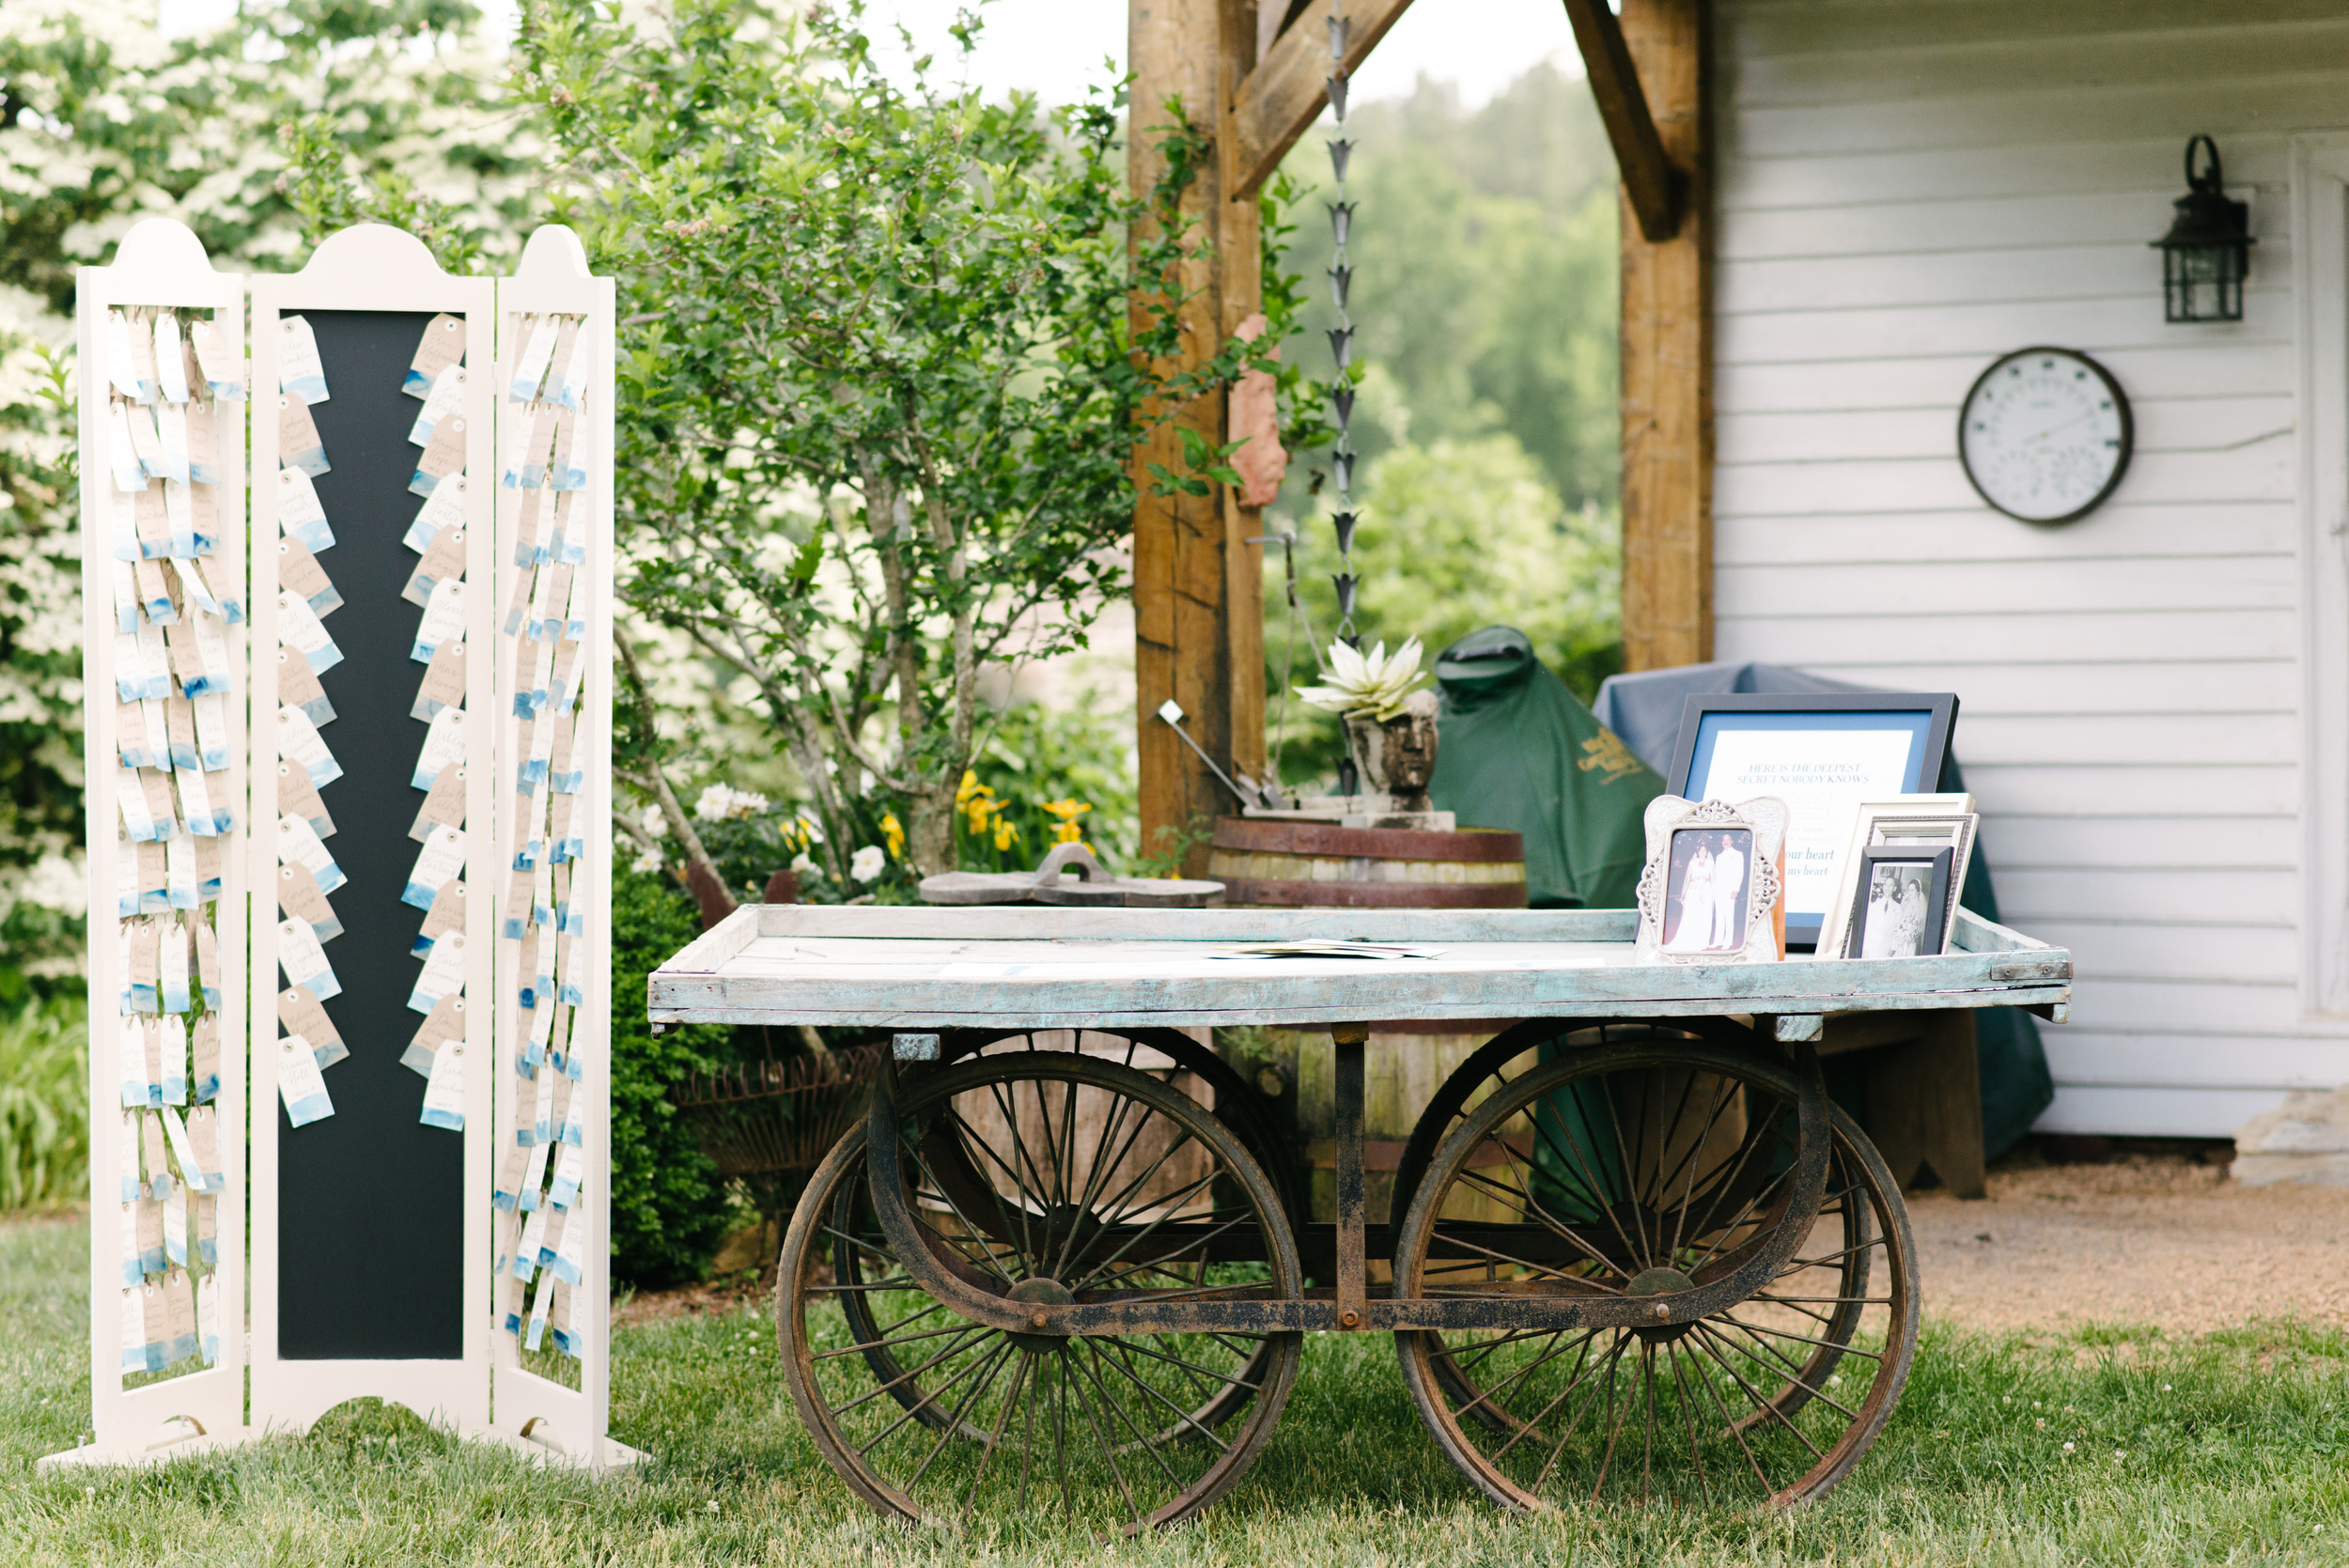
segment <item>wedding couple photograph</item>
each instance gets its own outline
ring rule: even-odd
[[[1744,947],[1747,930],[1747,885],[1752,855],[1751,830],[1685,830],[1672,835],[1663,946],[1665,951],[1678,953],[1735,952]]]

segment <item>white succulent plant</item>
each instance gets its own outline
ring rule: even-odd
[[[1402,713],[1407,696],[1428,677],[1419,667],[1423,654],[1420,641],[1412,636],[1390,657],[1381,641],[1366,655],[1341,641],[1333,641],[1329,650],[1330,672],[1325,685],[1297,689],[1297,694],[1310,705],[1348,717],[1366,715],[1383,723]]]

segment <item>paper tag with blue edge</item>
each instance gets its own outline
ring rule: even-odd
[[[276,924],[279,964],[289,985],[302,986],[323,1001],[341,994],[341,988],[316,933],[308,923],[299,918],[288,918]]]
[[[419,1119],[423,1125],[453,1130],[462,1130],[465,1119],[465,1048],[460,1040],[449,1040],[436,1049]]]
[[[430,791],[443,768],[459,763],[464,755],[464,725],[467,714],[462,708],[449,707],[434,715],[428,727],[428,733],[412,777],[412,787]]]
[[[461,365],[450,364],[438,373],[425,398],[424,407],[412,426],[408,438],[410,443],[422,447],[429,445],[433,430],[441,419],[462,411],[467,373]]]
[[[461,578],[447,578],[437,582],[431,590],[411,652],[412,660],[428,664],[442,642],[463,635],[465,608],[466,584]]]
[[[280,391],[299,396],[306,405],[329,400],[330,393],[311,325],[301,316],[295,315],[280,318],[278,351]]]
[[[466,476],[459,473],[435,488],[420,508],[402,539],[406,547],[419,553],[427,552],[443,529],[462,525],[465,520]]]
[[[507,397],[510,402],[528,403],[536,398],[552,359],[560,333],[558,318],[552,315],[537,315],[523,318],[524,343],[507,389]]]
[[[323,1079],[312,1045],[299,1035],[278,1039],[277,1084],[288,1117],[292,1126],[298,1128],[334,1114],[334,1108]]]
[[[429,497],[443,480],[460,472],[465,467],[468,421],[462,414],[452,414],[436,424],[430,442],[417,458],[409,487],[412,493]]]
[[[408,1003],[412,1011],[428,1014],[443,999],[461,993],[465,985],[465,933],[454,931],[435,941],[411,993]]]
[[[402,392],[411,396],[426,397],[444,369],[460,362],[465,349],[464,319],[459,316],[444,313],[434,316],[426,325],[403,380]]]
[[[281,758],[302,767],[308,775],[314,787],[322,787],[342,776],[343,771],[310,718],[299,708],[282,706],[278,709],[279,737],[278,751]]]
[[[441,891],[463,871],[467,850],[466,833],[459,828],[439,827],[434,829],[419,852],[402,893],[402,902],[418,908],[431,910]]]
[[[277,478],[277,514],[280,533],[299,539],[314,552],[333,548],[335,540],[325,512],[308,474],[296,468],[280,469]]]
[[[280,644],[302,652],[315,674],[322,674],[343,661],[344,655],[307,599],[289,587],[279,592],[280,625],[278,630]]]

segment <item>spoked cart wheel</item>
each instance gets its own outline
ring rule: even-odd
[[[1821,1495],[1859,1462],[1891,1412],[1914,1356],[1918,1282],[1914,1249],[1899,1191],[1863,1133],[1831,1107],[1824,1194],[1807,1234],[1749,1296],[1703,1315],[1657,1327],[1557,1327],[1543,1324],[1543,1306],[1579,1298],[1666,1296],[1716,1283],[1771,1250],[1796,1178],[1797,1078],[1736,1025],[1706,1029],[1723,1043],[1692,1038],[1673,1025],[1600,1025],[1563,1039],[1553,1060],[1529,1059],[1530,1036],[1497,1041],[1445,1085],[1406,1156],[1422,1157],[1395,1239],[1397,1294],[1439,1298],[1517,1298],[1523,1321],[1476,1331],[1417,1330],[1396,1336],[1406,1382],[1441,1449],[1474,1484],[1503,1506],[1525,1508],[1657,1497],[1776,1507]]]
[[[1075,1050],[1147,1074],[1169,1086],[1209,1096],[1214,1112],[1242,1141],[1264,1168],[1294,1226],[1301,1205],[1292,1161],[1283,1156],[1260,1099],[1220,1057],[1174,1029],[1145,1028],[1112,1031],[1025,1032],[1004,1035],[974,1030],[945,1035],[940,1055],[946,1063],[982,1054],[993,1060],[1029,1051]],[[928,1397],[922,1374],[896,1360],[891,1329],[875,1316],[877,1306],[860,1287],[869,1271],[859,1247],[834,1248],[835,1291],[851,1337],[879,1387],[921,1423],[941,1430],[948,1425],[947,1408]],[[1255,1358],[1192,1415],[1205,1426],[1215,1427],[1255,1394],[1269,1349],[1260,1344]],[[855,1178],[837,1183],[832,1225],[835,1239],[854,1234],[859,1213],[876,1240],[860,1165]],[[959,1172],[964,1162],[949,1158],[944,1165]],[[930,1302],[931,1317],[945,1309]]]
[[[801,1419],[835,1470],[882,1513],[914,1523],[953,1521],[977,1509],[1040,1506],[1127,1533],[1190,1516],[1238,1481],[1275,1425],[1296,1374],[1301,1336],[1292,1332],[1135,1332],[1072,1336],[1008,1331],[967,1320],[918,1285],[884,1233],[872,1200],[865,1127],[838,1144],[809,1182],[784,1244],[777,1310],[786,1380]],[[898,1188],[929,1271],[1000,1300],[1047,1304],[1298,1296],[1302,1279],[1279,1191],[1242,1137],[1161,1073],[1081,1052],[1012,1048],[917,1075],[895,1093]]]

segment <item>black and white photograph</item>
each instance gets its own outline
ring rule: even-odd
[[[1683,829],[1673,833],[1669,865],[1663,950],[1681,954],[1737,952],[1746,942],[1748,896],[1752,861],[1752,833],[1750,829]]]
[[[1858,879],[1858,901],[1850,922],[1849,955],[1868,959],[1906,957],[1938,954],[1943,948],[1944,912],[1952,851],[1944,847],[1927,856],[1915,849],[1873,849],[1866,851]]]

